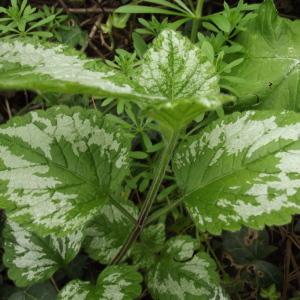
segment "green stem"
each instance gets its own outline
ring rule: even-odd
[[[179,135],[179,132],[173,132],[165,139],[166,143],[163,151],[155,169],[155,175],[144,202],[137,221],[134,227],[128,237],[126,241],[118,253],[114,258],[110,264],[118,264],[125,256],[127,252],[135,241],[136,241],[143,229],[145,225],[146,220],[150,212],[157,195],[160,186],[164,178],[165,173],[170,161],[174,149],[177,143]]]
[[[184,197],[182,197],[172,202],[168,205],[162,208],[157,210],[152,214],[151,214],[147,220],[146,224],[145,224],[146,226],[152,223],[157,220],[162,216],[173,210],[176,207],[182,203],[184,199]]]
[[[198,31],[200,23],[200,19],[202,18],[202,13],[204,2],[206,0],[197,0],[197,4],[195,12],[195,17],[192,24],[191,39],[192,42],[196,42],[197,36]]]

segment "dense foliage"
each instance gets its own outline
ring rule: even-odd
[[[3,299],[88,299],[127,300],[149,297],[153,299],[245,299],[242,295],[248,288],[244,271],[253,268],[257,277],[255,299],[279,299],[280,273],[277,266],[263,260],[277,250],[269,244],[265,226],[288,224],[294,214],[300,213],[300,138],[299,91],[300,23],[279,16],[272,0],[265,0],[261,5],[240,3],[231,9],[225,2],[223,11],[203,16],[204,1],[178,1],[150,0],[142,4],[135,2],[118,8],[100,28],[111,38],[114,28],[124,29],[132,14],[149,14],[168,15],[171,20],[153,17],[139,20],[143,27],[133,32],[134,54],[120,48],[114,61],[89,58],[75,48],[86,46],[84,35],[73,23],[76,39],[67,38],[69,16],[46,6],[41,11],[31,7],[26,1],[12,0],[10,7],[1,9],[0,71],[0,89],[6,94],[12,91],[35,91],[39,95],[34,101],[46,101],[47,109],[34,110],[14,117],[0,127],[0,206],[5,212],[3,219],[3,263],[16,287],[5,291]],[[239,285],[225,271],[214,250],[222,247],[239,271]],[[216,238],[215,245],[211,245],[209,237],[222,235],[222,240]],[[83,103],[90,97],[93,104],[92,108]]]

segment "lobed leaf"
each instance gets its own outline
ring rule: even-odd
[[[259,100],[260,104],[259,107],[263,109],[274,109],[278,110],[285,109],[300,111],[300,105],[298,100],[300,93],[299,83],[300,79],[300,20],[293,21],[278,16],[275,6],[272,0],[267,0],[261,6],[258,11],[258,15],[255,19],[251,20],[245,29],[238,37],[236,41],[245,48],[244,58],[243,62],[231,70],[230,77],[225,76],[223,81],[225,85],[229,85],[232,89],[236,91],[238,98],[240,104],[255,103]],[[238,80],[230,81],[231,76],[238,78]]]
[[[237,230],[243,225],[256,229],[261,229],[266,225],[281,225],[289,222],[292,214],[300,212],[300,115],[294,112],[248,111],[227,116],[223,119],[215,122],[200,134],[189,138],[181,144],[175,155],[173,165],[177,181],[184,193],[184,202],[197,226],[201,230],[207,230],[214,234],[219,234],[223,229],[230,230]]]
[[[122,181],[129,171],[129,165],[128,154],[131,142],[131,137],[119,127],[115,120],[108,116],[103,117],[99,112],[77,108],[55,107],[46,111],[36,111],[19,118],[14,118],[7,124],[0,127],[0,207],[5,208],[9,218],[42,235],[53,233],[62,236],[79,231],[95,216],[99,214],[109,195],[119,189]]]
[[[116,266],[111,266],[107,267],[101,272],[99,277],[95,286],[87,282],[83,282],[79,280],[75,280],[68,283],[61,291],[58,297],[58,300],[98,300],[130,300],[135,299],[141,294],[141,288],[140,284],[142,280],[142,277],[133,267],[124,265],[120,265]]]

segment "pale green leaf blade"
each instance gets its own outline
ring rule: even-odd
[[[185,204],[197,226],[201,230],[207,230],[212,233],[219,234],[223,229],[230,230],[237,230],[243,225],[256,229],[260,229],[266,225],[281,225],[289,222],[292,214],[300,213],[300,115],[293,112],[249,111],[242,113],[236,113],[213,123],[200,134],[189,138],[181,144],[175,156],[173,166],[178,184],[183,191]]]
[[[58,300],[130,300],[135,299],[141,294],[141,288],[140,284],[142,280],[142,277],[133,267],[124,265],[120,265],[116,266],[110,266],[105,268],[100,274],[97,280],[97,285],[92,285],[87,282],[83,282],[79,280],[75,280],[68,283],[61,291],[58,296]]]
[[[144,95],[143,89],[134,84],[122,74],[108,67],[99,61],[85,58],[82,54],[77,52],[62,45],[50,44],[39,44],[25,40],[1,40],[0,45],[0,89],[4,90],[15,89],[26,89],[53,92],[68,93],[89,94],[97,96],[119,96],[123,98],[138,99],[143,98],[148,99],[152,99],[152,95]]]
[[[162,255],[158,262],[148,274],[147,279],[147,285],[154,300],[180,300],[184,299],[199,300],[224,300],[229,299],[225,294],[219,284],[219,280],[214,261],[205,253],[194,253],[196,241],[188,236],[179,236],[169,240],[166,246],[166,250]]]
[[[55,107],[45,111],[36,111],[21,117],[12,119],[9,123],[0,127],[0,207],[4,208],[9,218],[24,225],[42,235],[54,233],[62,236],[81,229],[97,214],[108,199],[108,195],[120,189],[120,185],[125,177],[129,172],[129,149],[131,145],[131,137],[121,129],[114,119],[109,116],[104,117],[95,110],[90,110],[79,108]]]
[[[97,300],[98,298],[94,295],[95,288],[93,285],[88,282],[86,282],[78,280],[74,280],[70,282],[59,292],[57,299],[60,300]]]
[[[122,246],[132,229],[134,224],[117,208],[112,203],[108,203],[103,206],[99,215],[95,219],[92,224],[87,227],[85,231],[85,235],[84,248],[85,250],[91,258],[103,264],[109,264],[118,252]],[[133,217],[137,218],[138,210],[132,202],[128,200],[120,200],[119,202]]]
[[[228,99],[220,94],[219,82],[219,78],[214,67],[202,53],[200,49],[179,33],[172,30],[163,30],[154,42],[152,46],[144,55],[142,63],[136,73],[135,79],[139,85],[143,86],[147,92],[162,99],[158,101],[151,101],[156,105],[149,108],[153,110],[152,115],[158,119],[164,119],[175,126],[181,123],[185,124],[198,116],[202,112],[215,109]]]
[[[229,86],[236,91],[238,97],[238,101],[241,105],[260,102],[259,107],[263,109],[279,110],[286,109],[300,111],[300,104],[299,100],[300,90],[300,20],[291,21],[278,15],[272,0],[268,0],[263,3],[258,11],[258,16],[254,19],[250,21],[245,30],[238,37],[236,41],[242,45],[245,51],[243,56],[244,60],[241,64],[233,68],[230,74],[222,79],[222,83]],[[231,81],[232,75],[240,80]]]
[[[15,282],[17,286],[22,287],[30,285],[34,283],[42,282],[49,278],[61,267],[67,264],[74,259],[80,249],[83,236],[82,232],[75,233],[62,238],[57,238],[54,234],[43,238],[34,233],[28,231],[15,222],[8,221],[4,233],[4,263],[8,270],[9,277]]]

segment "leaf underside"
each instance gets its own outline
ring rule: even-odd
[[[207,230],[214,234],[219,234],[223,229],[230,230],[238,230],[243,225],[256,229],[260,229],[266,225],[281,225],[289,222],[292,214],[300,212],[300,115],[293,112],[286,112],[276,113],[268,111],[249,111],[242,113],[236,113],[214,123],[198,135],[189,138],[181,144],[174,158],[173,166],[178,183],[184,192],[185,196],[184,202],[197,226],[201,230]]]
[[[269,0],[262,4],[258,12],[258,16],[250,22],[246,29],[239,36],[236,41],[241,44],[245,50],[244,62],[233,69],[230,75],[238,78],[238,81],[228,82],[224,77],[224,84],[229,85],[236,91],[238,98],[240,104],[255,103],[259,100],[262,103],[258,106],[263,109],[274,109],[278,110],[285,109],[299,111],[300,107],[299,97],[300,93],[300,20],[293,21],[279,16],[274,5],[273,1]]]
[[[0,207],[4,208],[10,219],[24,225],[41,235],[47,235],[53,233],[63,236],[82,229],[100,210],[107,200],[109,194],[119,189],[122,181],[129,171],[128,150],[132,139],[124,132],[119,129],[117,125],[109,116],[103,117],[95,111],[78,108],[55,107],[45,111],[36,111],[19,118],[15,118],[0,128]]]

